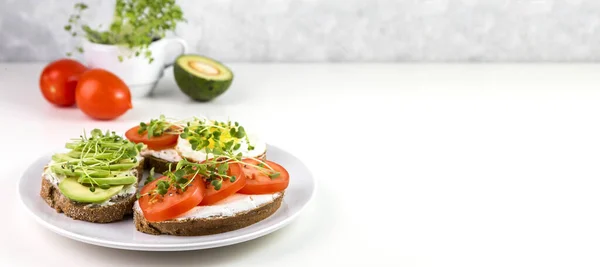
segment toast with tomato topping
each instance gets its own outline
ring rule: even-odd
[[[266,218],[272,214],[280,207],[284,192],[288,185],[289,175],[282,166],[266,160],[267,144],[255,136],[246,134],[245,129],[239,123],[230,121],[225,122],[195,118],[183,121],[171,121],[162,116],[147,123],[143,122],[127,131],[126,137],[133,142],[146,145],[141,155],[145,157],[146,168],[165,175],[156,179],[152,176],[150,181],[141,189],[138,200],[134,206],[134,222],[139,231],[150,234],[189,235],[204,235],[220,233],[235,230],[253,224]]]
[[[235,160],[221,161],[215,159],[199,163],[182,160],[175,169],[156,179],[152,178],[140,191],[140,196],[134,205],[134,222],[138,231],[157,235],[162,234],[187,236],[217,234],[242,228],[258,222],[270,216],[278,210],[284,197],[284,193],[289,183],[289,174],[285,168],[272,161],[250,158],[239,161]]]
[[[169,166],[171,166],[171,169],[175,168],[175,167],[179,161],[179,159],[175,161],[171,159],[172,160],[168,160],[161,158],[160,158],[148,153],[144,153],[144,150],[142,153],[145,159],[145,169],[150,169],[154,168],[155,173],[161,173],[165,172],[169,170]],[[266,160],[266,152],[261,155],[257,158],[262,160]],[[158,152],[161,153],[165,150]],[[169,154],[171,153],[169,152],[165,152]]]
[[[138,125],[131,128],[125,134],[126,138],[132,142],[140,144],[144,144],[145,148],[140,153],[146,160],[146,169],[154,168],[155,172],[164,172],[169,170],[169,165],[175,166],[182,158],[174,148],[178,140],[179,135],[183,127],[180,122],[175,123],[166,119],[162,114],[158,119],[152,119],[148,122],[142,122]]]
[[[138,203],[134,204],[134,222],[137,230],[144,233],[156,235],[196,236],[218,234],[243,228],[261,221],[267,218],[277,211],[280,207],[285,193],[281,192],[267,196],[268,201],[261,202],[258,206],[231,214],[224,214],[216,209],[227,209],[228,199],[210,206],[198,206],[177,219],[173,219],[156,222],[151,222],[146,219]],[[250,195],[244,195],[238,194],[233,196],[231,201],[243,201],[253,197]],[[196,218],[195,215],[201,215]]]
[[[235,155],[239,154],[244,158],[251,157],[266,160],[267,144],[254,135],[247,135],[243,127],[236,122],[222,122],[198,118],[176,121],[171,120],[161,115],[160,117],[139,124],[128,130],[125,135],[131,142],[144,144],[145,148],[141,151],[141,155],[146,158],[146,169],[154,168],[155,172],[161,173],[169,170],[169,164],[174,168],[181,159],[197,162],[201,162],[216,155],[225,151]]]

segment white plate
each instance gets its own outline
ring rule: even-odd
[[[146,234],[136,231],[132,218],[128,218],[122,221],[108,224],[98,224],[75,220],[71,219],[49,207],[40,196],[42,168],[51,160],[51,153],[35,161],[25,172],[19,182],[19,193],[21,201],[32,216],[41,224],[54,232],[72,239],[96,245],[121,249],[155,251],[175,251],[203,249],[230,245],[250,240],[274,232],[291,222],[301,211],[312,198],[315,190],[315,182],[310,172],[302,162],[287,152],[274,146],[268,145],[268,158],[284,166],[290,174],[290,182],[282,204],[278,211],[266,219],[250,226],[238,230],[214,235],[193,237],[184,237],[163,235],[159,236]]]

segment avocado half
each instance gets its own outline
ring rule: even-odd
[[[176,60],[174,67],[174,76],[177,84],[181,91],[193,99],[199,101],[210,101],[223,93],[228,89],[232,82],[234,77],[232,71],[223,64],[210,58],[198,55],[181,55]]]

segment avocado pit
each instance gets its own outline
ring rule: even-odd
[[[190,61],[188,64],[190,68],[191,68],[199,72],[209,75],[217,75],[221,72],[218,69],[211,65],[207,64],[203,62],[197,61]]]

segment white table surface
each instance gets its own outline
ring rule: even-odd
[[[225,95],[210,103],[194,103],[177,90],[169,69],[154,97],[135,101],[133,109],[117,120],[108,122],[92,121],[75,108],[59,109],[48,104],[39,93],[38,80],[43,64],[0,64],[0,122],[4,127],[0,157],[3,189],[3,217],[0,221],[0,266],[106,266],[110,265],[145,266],[179,265],[220,266],[599,266],[600,259],[600,65],[470,65],[414,64],[392,65],[371,64],[287,65],[230,64],[236,75],[234,85]],[[300,217],[290,225],[266,237],[233,246],[202,251],[167,253],[124,251],[93,246],[70,240],[44,229],[28,216],[17,199],[17,179],[32,160],[42,153],[60,146],[83,129],[98,127],[123,131],[137,123],[160,114],[179,116],[201,115],[238,120],[273,144],[283,147],[305,161],[317,179],[318,191],[314,200]]]

